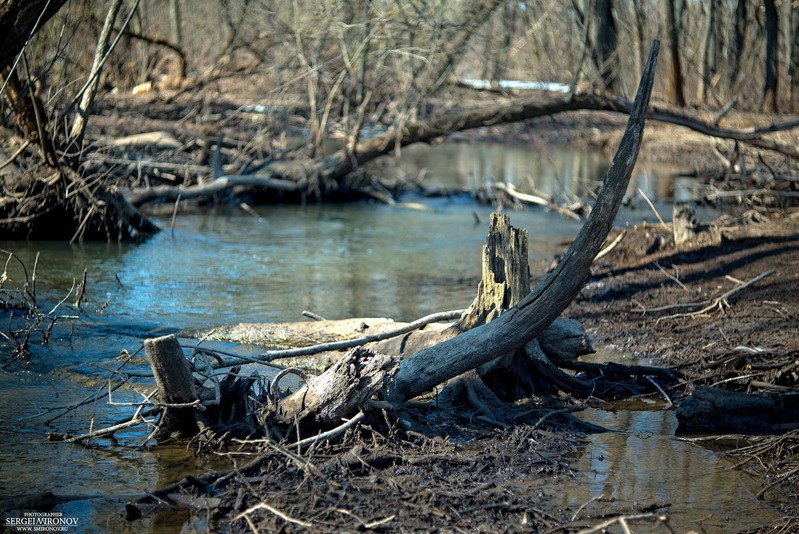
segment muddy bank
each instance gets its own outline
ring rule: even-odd
[[[185,479],[181,486],[128,505],[129,519],[150,524],[166,512],[157,499],[190,509],[192,521],[208,525],[211,530],[286,532],[351,532],[376,529],[387,532],[427,531],[480,532],[573,532],[626,518],[636,531],[666,528],[658,524],[668,522],[668,502],[615,501],[612,497],[596,496],[587,503],[563,505],[574,479],[588,475],[575,472],[570,465],[585,444],[585,436],[571,428],[568,414],[551,412],[544,422],[540,419],[548,410],[532,410],[529,423],[521,420],[513,429],[493,429],[461,414],[442,414],[433,407],[412,406],[397,422],[390,417],[374,417],[346,434],[337,443],[322,442],[303,452],[277,446],[265,447],[262,441],[239,441],[236,446],[221,453],[241,466],[230,473],[237,475],[218,485],[203,479]]]
[[[597,344],[614,347],[627,354],[657,361],[684,374],[687,394],[699,386],[710,386],[733,392],[765,394],[790,394],[796,392],[799,380],[799,299],[799,213],[774,214],[758,223],[741,224],[728,218],[720,222],[723,237],[719,245],[674,247],[668,243],[670,231],[658,226],[642,226],[629,229],[616,249],[598,262],[593,280],[566,313],[582,321]],[[698,442],[724,447],[728,454],[740,460],[738,467],[756,472],[761,479],[761,499],[775,487],[784,495],[775,505],[787,516],[780,527],[797,528],[799,484],[795,469],[799,466],[799,431],[792,430],[782,435],[736,439],[702,438]]]
[[[754,361],[768,359],[773,363],[795,359],[799,350],[796,328],[799,323],[799,302],[795,297],[799,283],[799,211],[784,215],[774,214],[766,220],[741,224],[729,219],[720,221],[722,236],[721,244],[695,247],[689,243],[677,248],[669,243],[670,231],[655,225],[642,225],[628,230],[619,245],[596,264],[594,278],[567,313],[588,325],[595,341],[616,346],[634,354],[657,356],[664,364],[684,370],[691,380],[706,385],[733,377],[736,370],[743,370]],[[797,386],[796,375],[790,372],[778,374],[779,366],[769,369],[750,369],[750,377],[728,381],[726,387],[741,391],[793,389]],[[725,298],[719,298],[747,282],[772,270],[765,278]]]

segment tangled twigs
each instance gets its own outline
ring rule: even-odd
[[[580,530],[577,534],[589,534],[597,532],[606,532],[609,527],[615,524],[619,524],[625,534],[629,534],[633,531],[629,527],[629,522],[638,521],[649,521],[653,520],[665,526],[670,532],[674,532],[667,522],[668,518],[666,515],[652,512],[653,513],[646,513],[627,515],[622,515],[614,517],[596,525],[586,529]]]
[[[773,472],[780,468],[789,468],[783,473],[779,474],[756,494],[756,498],[763,499],[765,494],[771,489],[786,482],[799,473],[799,469],[794,462],[785,461],[793,455],[799,441],[799,430],[794,430],[782,435],[753,438],[751,444],[729,451],[731,455],[745,457],[734,467],[740,467],[751,461],[755,460],[768,471]]]
[[[75,279],[66,296],[62,299],[47,312],[41,309],[36,292],[36,277],[39,260],[39,252],[35,256],[33,268],[30,274],[24,262],[15,253],[0,249],[0,253],[7,254],[3,271],[0,275],[0,310],[8,311],[8,322],[4,331],[0,331],[0,336],[14,346],[10,359],[2,365],[2,369],[8,369],[16,362],[30,357],[31,341],[34,334],[40,336],[42,345],[48,344],[57,323],[63,319],[72,320],[77,319],[78,315],[60,315],[56,313],[75,290]],[[5,289],[4,284],[12,279],[9,270],[12,258],[19,266],[21,288]],[[75,307],[79,309],[79,302]]]
[[[704,306],[701,308],[691,312],[678,313],[659,318],[655,323],[665,320],[687,317],[694,318],[708,313],[714,310],[722,311],[726,308],[730,307],[728,300],[730,297],[775,273],[777,270],[771,269],[745,282],[742,282],[732,289],[715,298],[702,301],[683,304],[678,304],[649,309],[644,312],[655,312],[678,308],[686,308]]]
[[[761,489],[756,495],[756,499],[762,499],[767,491],[775,486],[780,484],[799,472],[799,467],[797,467],[780,476],[770,483]]]

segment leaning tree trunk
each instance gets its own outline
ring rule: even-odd
[[[275,398],[276,391],[271,391],[273,405],[266,415],[285,425],[295,424],[306,431],[336,423],[342,418],[373,406],[398,408],[411,399],[465,373],[470,373],[471,381],[487,389],[481,380],[488,373],[513,369],[514,356],[518,354],[527,361],[525,370],[539,371],[559,387],[587,394],[593,389],[589,384],[556,369],[556,365],[576,369],[592,365],[575,361],[574,357],[589,348],[582,331],[562,323],[548,335],[535,339],[547,330],[576,296],[590,277],[590,267],[611,228],[624,195],[640,148],[659,44],[655,41],[645,68],[624,136],[611,164],[591,215],[559,265],[534,289],[519,299],[519,295],[527,290],[526,235],[509,227],[504,216],[492,216],[492,232],[484,256],[485,277],[481,293],[459,323],[459,327],[450,329],[451,338],[419,351],[408,357],[381,354],[362,347],[351,350],[320,376],[307,378],[304,385],[283,398]],[[490,317],[494,320],[470,328],[462,333],[452,332],[477,324]],[[502,312],[502,308],[517,300],[516,304]]]
[[[659,43],[654,41],[627,127],[590,217],[558,266],[546,279],[516,304],[492,321],[472,329],[402,360],[381,358],[378,367],[382,383],[377,385],[362,374],[367,365],[362,354],[350,353],[343,367],[349,369],[346,381],[331,379],[330,375],[339,372],[329,370],[280,401],[281,419],[285,422],[311,417],[317,424],[335,423],[344,411],[352,411],[353,390],[365,381],[370,392],[376,392],[392,405],[398,406],[448,380],[489,362],[497,357],[523,347],[541,333],[563,312],[589,279],[591,264],[610,230],[625,192],[640,148],[649,97],[651,92]],[[336,420],[325,417],[326,413],[336,414]],[[331,389],[342,393],[330,395]]]
[[[32,35],[57,13],[67,0],[1,0],[0,5],[0,70],[14,64],[19,54]]]

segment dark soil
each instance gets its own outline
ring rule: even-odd
[[[664,365],[682,370],[693,384],[711,385],[726,380],[720,387],[747,392],[796,390],[799,374],[796,366],[799,348],[799,212],[789,216],[773,216],[772,220],[728,227],[719,246],[669,246],[670,232],[659,226],[643,225],[629,230],[616,249],[599,261],[592,281],[567,313],[585,324],[596,343],[616,346],[626,353],[655,357]],[[711,307],[719,296],[769,271],[774,273]],[[646,253],[664,242],[663,249]]]
[[[243,472],[215,495],[213,509],[196,512],[195,521],[210,517],[212,528],[240,532],[351,532],[375,529],[386,532],[575,532],[621,515],[643,514],[636,524],[647,530],[666,517],[659,514],[668,506],[663,503],[625,505],[608,501],[583,513],[557,506],[559,481],[576,476],[568,466],[580,440],[557,415],[551,419],[557,432],[526,423],[505,430],[480,429],[479,423],[470,420],[468,428],[455,429],[450,419],[444,425],[459,438],[426,435],[374,420],[345,435],[341,441],[298,454],[295,450],[262,450],[244,457],[241,464],[256,456],[262,459],[257,468]],[[174,502],[207,503],[202,495],[189,496],[161,495]],[[437,416],[430,414],[413,423],[434,431]]]
[[[521,426],[497,439],[495,434],[460,444],[438,437],[432,438],[401,432],[385,436],[366,427],[333,450],[321,450],[302,466],[288,460],[286,455],[274,453],[257,478],[226,493],[232,497],[244,488],[246,497],[233,504],[237,514],[263,502],[306,524],[302,525],[280,518],[272,511],[263,508],[248,515],[261,531],[303,531],[311,524],[314,531],[353,531],[379,527],[388,531],[445,531],[490,532],[528,529],[533,526],[552,528],[567,521],[563,514],[549,509],[546,496],[548,486],[560,477],[569,476],[568,466],[563,457],[565,435]],[[246,520],[239,519],[232,522],[233,530],[248,530]]]

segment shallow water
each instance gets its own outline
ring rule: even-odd
[[[574,414],[579,418],[614,432],[588,435],[579,449],[577,461],[572,464],[576,477],[565,481],[558,503],[575,511],[593,499],[601,497],[603,505],[626,506],[633,510],[656,503],[668,503],[669,525],[677,532],[736,532],[778,520],[782,515],[754,496],[760,488],[756,479],[742,470],[733,468],[734,463],[715,450],[708,449],[674,437],[677,426],[675,408],[661,397],[649,397],[596,404],[593,408]],[[602,349],[582,359],[597,362],[613,361],[630,365],[654,365],[653,361],[630,358],[612,349]],[[650,523],[635,531],[667,532],[667,528]],[[585,507],[580,517],[588,516],[592,509],[591,505]]]
[[[329,318],[384,316],[407,321],[437,311],[466,307],[472,301],[480,269],[480,253],[491,208],[475,206],[468,198],[421,200],[429,209],[416,211],[372,204],[259,207],[257,218],[241,211],[179,215],[173,231],[165,231],[140,244],[85,244],[0,242],[0,248],[14,252],[27,266],[30,276],[37,252],[36,295],[42,309],[49,311],[87,271],[87,290],[80,321],[60,321],[48,346],[33,345],[31,362],[10,373],[0,371],[0,498],[50,491],[63,495],[104,495],[103,499],[75,501],[58,508],[81,518],[82,531],[132,530],[177,531],[183,520],[179,514],[127,525],[117,519],[124,499],[206,469],[214,458],[194,459],[183,450],[138,451],[102,441],[92,448],[45,442],[45,431],[80,433],[131,415],[130,406],[110,406],[104,399],[45,426],[47,410],[79,401],[104,385],[109,369],[117,368],[120,351],[139,351],[143,339],[168,332],[223,323],[301,320],[304,309]],[[383,167],[402,165],[405,173],[417,176],[424,167],[429,185],[470,185],[490,178],[515,183],[523,190],[534,187],[554,195],[582,194],[600,178],[608,163],[600,156],[499,145],[447,145],[403,151],[403,161],[384,160]],[[593,437],[579,468],[589,477],[563,501],[574,505],[603,492],[615,492],[619,500],[639,495],[658,496],[651,488],[665,464],[630,460],[630,455],[643,455],[651,444],[658,443],[655,459],[670,451],[669,465],[693,465],[710,474],[718,470],[716,454],[659,438],[637,443],[640,421],[625,411],[606,424],[635,433]],[[512,224],[529,229],[530,263],[535,274],[579,230],[580,224],[538,209],[510,212]],[[649,171],[638,174],[632,187],[642,186],[652,199],[662,198],[666,182]],[[717,514],[733,514],[741,504],[726,498],[701,501],[701,506]],[[699,502],[695,494],[706,490],[688,488],[667,493],[675,503]],[[740,477],[722,482],[734,495],[751,494],[751,485]],[[10,261],[5,289],[25,282],[21,269]],[[623,211],[617,223],[652,218],[648,210]],[[136,445],[145,438],[143,430],[118,435],[121,444]],[[142,397],[129,388],[114,393],[113,402],[133,402]],[[685,482],[676,471],[669,481],[689,486],[702,477],[685,475]],[[74,294],[54,313],[72,315],[79,312],[68,305]],[[664,422],[656,435],[665,437],[671,430]],[[139,362],[130,369],[145,373],[147,367]],[[140,390],[152,387],[146,380],[140,382]],[[12,348],[6,343],[0,347],[7,355]],[[257,348],[235,347],[242,352]]]
[[[722,457],[721,453],[673,438],[677,423],[674,410],[665,410],[665,402],[659,401],[648,405],[640,403],[615,403],[602,409],[591,409],[576,415],[582,419],[618,432],[591,435],[580,449],[581,454],[572,467],[576,474],[572,482],[565,485],[559,504],[575,510],[592,499],[603,495],[603,504],[611,500],[618,506],[626,504],[635,509],[655,503],[668,503],[669,525],[678,532],[726,532],[743,530],[778,520],[782,515],[754,496],[759,488],[755,478],[740,470],[731,468],[734,463]],[[648,528],[656,529],[652,523]]]

